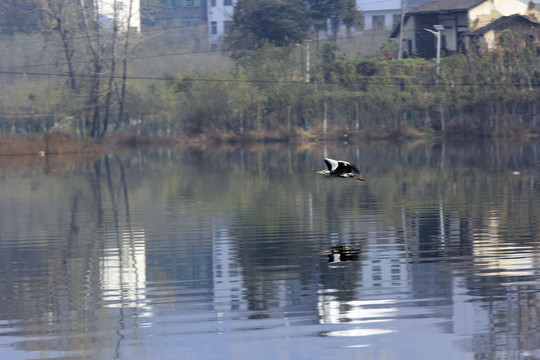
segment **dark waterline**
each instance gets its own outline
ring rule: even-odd
[[[481,143],[456,146],[400,145],[376,143],[362,146],[326,145],[298,148],[279,145],[264,147],[137,151],[88,159],[53,157],[34,158],[12,162],[0,158],[0,359],[319,359],[331,357],[373,359],[540,359],[540,222],[540,162],[537,143]],[[327,179],[314,173],[324,167],[324,156],[348,160],[359,165],[365,184],[351,179]]]

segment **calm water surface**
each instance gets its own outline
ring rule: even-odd
[[[465,146],[372,144],[364,146],[316,145],[303,149],[284,146],[174,150],[143,150],[94,158],[37,157],[0,158],[0,359],[328,359],[540,359],[540,144],[477,143]],[[327,179],[314,173],[324,167],[323,156],[350,160],[358,165],[367,181],[363,183],[348,179]]]

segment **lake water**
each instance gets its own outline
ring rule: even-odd
[[[540,359],[540,143],[474,143],[463,145],[390,144],[285,146],[223,147],[141,150],[96,157],[0,157],[0,359],[413,359]],[[314,172],[323,169],[325,155],[357,163],[366,182],[349,179],[328,179]]]

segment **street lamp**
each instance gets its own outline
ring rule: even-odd
[[[441,35],[439,31],[444,30],[444,26],[440,25],[433,25],[436,31],[434,31],[430,29],[425,28],[424,30],[431,32],[432,34],[436,36],[437,40],[437,46],[436,65],[436,83],[438,86],[439,80],[439,66],[440,60],[441,40]]]
[[[310,82],[310,49],[309,45],[311,44],[307,40],[305,48],[304,46],[300,44],[295,44],[298,46],[304,48],[304,49],[306,53],[306,69],[305,82],[308,83]]]

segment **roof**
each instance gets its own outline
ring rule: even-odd
[[[430,1],[411,10],[406,12],[405,24],[411,16],[428,13],[435,13],[453,11],[455,12],[460,11],[466,11],[488,0],[430,0]],[[400,29],[400,24],[391,32],[390,38],[395,38],[398,36]]]
[[[512,14],[514,15],[500,17],[487,25],[468,33],[467,36],[477,36],[482,35],[486,33],[491,30],[499,28],[499,27],[519,21],[527,23],[529,25],[540,27],[540,23],[535,19],[528,16],[517,14]]]
[[[488,0],[432,0],[414,9],[408,11],[408,14],[414,14],[436,12],[459,11],[465,11],[470,9]]]

